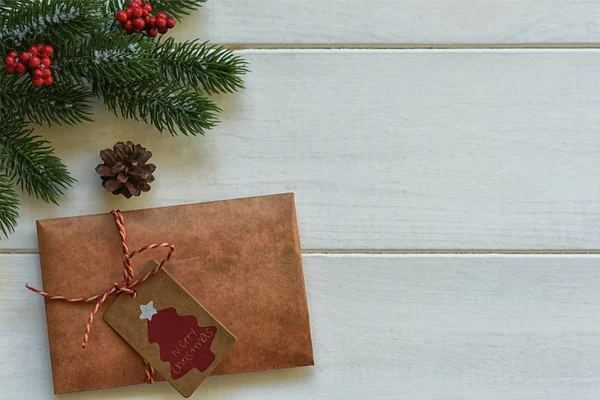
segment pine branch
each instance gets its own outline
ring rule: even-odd
[[[59,81],[81,85],[85,85],[84,78],[89,82],[99,81],[109,82],[115,85],[122,85],[135,81],[149,80],[153,77],[158,78],[158,63],[155,59],[152,51],[153,43],[140,35],[129,35],[121,29],[117,31],[101,31],[75,45],[56,50],[55,63],[52,68]]]
[[[64,191],[75,182],[48,142],[32,133],[27,124],[73,124],[91,120],[89,99],[93,96],[102,97],[110,110],[121,117],[144,121],[172,134],[199,135],[216,124],[220,108],[203,94],[233,92],[243,88],[242,75],[249,71],[246,61],[226,48],[196,41],[177,43],[173,40],[154,40],[142,35],[127,35],[114,19],[114,12],[126,8],[130,0],[0,0],[0,55],[12,50],[22,51],[37,43],[53,45],[55,49],[52,68],[55,79],[53,86],[33,87],[30,75],[7,75],[0,64],[0,233],[6,235],[13,232],[19,215],[19,200],[13,185],[47,202],[57,203]],[[206,0],[151,0],[155,13],[162,11],[178,19],[201,7]]]
[[[190,14],[193,11],[202,7],[206,0],[151,0],[151,2],[154,12],[164,11],[169,17],[173,17],[180,21],[183,16]],[[130,1],[131,0],[109,0],[109,10],[113,13],[126,8]]]
[[[59,197],[64,194],[63,190],[72,185],[76,180],[70,176],[65,165],[54,155],[54,151],[47,141],[32,135],[32,130],[26,128],[23,121],[15,121],[9,126],[4,118],[1,123],[2,133],[0,137],[0,168],[10,180],[14,182],[28,193],[47,202],[58,204]]]
[[[192,11],[196,10],[202,7],[206,0],[152,0],[153,9],[166,12],[169,17],[173,17],[177,19],[177,20],[181,20],[185,15],[189,15]]]
[[[171,81],[180,86],[189,87],[205,91],[210,94],[226,92],[230,93],[243,88],[242,75],[248,72],[247,63],[244,59],[236,55],[229,49],[216,45],[210,45],[196,41],[188,41],[181,43],[177,43],[170,38],[162,42],[158,42],[154,53],[156,58],[160,61],[159,68],[164,78]]]
[[[152,124],[161,132],[165,130],[175,136],[179,132],[187,136],[191,135],[204,134],[205,130],[212,128],[217,123],[217,113],[221,111],[214,103],[197,92],[186,89],[165,84],[158,84],[143,86],[125,86],[119,87],[105,83],[98,83],[98,89],[99,95],[103,96],[105,105],[118,116],[119,114],[124,118],[139,120]]]
[[[26,48],[30,45],[37,43],[51,44],[57,47],[68,46],[91,34],[112,17],[106,17],[97,12],[106,6],[103,0],[29,0],[23,1],[8,1],[3,7],[2,18],[3,24],[0,34],[0,53],[4,54],[11,49]]]
[[[64,84],[57,82],[52,86],[34,87],[26,76],[8,75],[1,71],[0,76],[0,118],[9,115],[17,115],[22,116],[34,123],[39,124],[57,125],[66,124],[70,125],[90,120],[91,108],[89,102],[92,93],[84,86],[73,85],[68,83]]]
[[[9,234],[14,232],[19,216],[19,198],[9,177],[0,171],[0,230],[4,236],[8,237]]]

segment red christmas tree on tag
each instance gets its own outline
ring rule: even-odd
[[[215,355],[210,349],[218,329],[214,326],[203,327],[199,325],[195,316],[180,316],[174,307],[160,310],[155,309],[152,300],[148,304],[139,306],[142,312],[140,319],[148,319],[148,337],[149,343],[158,343],[160,350],[160,360],[171,364],[171,374],[173,379],[179,379],[195,368],[202,372],[209,368],[215,359]]]

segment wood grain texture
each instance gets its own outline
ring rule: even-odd
[[[375,0],[367,2],[358,0],[301,0],[293,1],[271,0],[209,0],[204,8],[185,19],[177,34],[183,37],[209,39],[221,43],[256,46],[269,45],[354,45],[369,46],[373,45],[448,44],[566,43],[600,43],[600,3],[594,0]]]
[[[334,256],[312,255],[304,258],[316,358],[316,367],[263,373],[210,378],[194,397],[200,399],[354,399],[375,398],[379,399],[544,400],[596,400],[600,385],[600,308],[598,256],[506,256],[356,255]],[[23,289],[24,282],[40,283],[38,255],[2,255],[0,259],[0,354],[6,362],[0,364],[1,398],[53,399],[42,299]],[[75,395],[80,400],[155,399],[177,399],[179,395],[165,383],[150,387],[144,385]]]
[[[247,78],[247,89],[238,94],[216,99],[224,109],[222,123],[205,137],[193,138],[162,136],[144,123],[116,119],[98,107],[96,123],[37,130],[51,141],[78,181],[58,207],[25,197],[17,232],[0,244],[3,251],[36,249],[35,219],[108,212],[113,208],[133,209],[291,191],[295,191],[303,249],[597,249],[600,243],[600,164],[598,160],[600,149],[599,50],[492,51],[310,50],[242,51],[254,70]],[[152,191],[130,201],[104,192],[94,169],[99,160],[98,151],[128,138],[152,149],[158,169]]]

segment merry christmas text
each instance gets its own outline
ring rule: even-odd
[[[171,351],[171,354],[179,359],[179,361],[172,365],[172,372],[175,374],[179,374],[186,365],[193,360],[195,354],[202,350],[202,346],[208,342],[214,336],[214,332],[209,329],[211,328],[206,328],[204,332],[198,332],[193,328],[192,327],[183,339],[179,340]]]

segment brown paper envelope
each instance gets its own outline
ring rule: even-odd
[[[124,212],[130,249],[158,242],[172,242],[176,247],[174,257],[165,267],[205,308],[236,334],[239,342],[212,374],[228,374],[313,365],[313,352],[293,193]],[[144,364],[140,356],[119,337],[103,320],[103,310],[115,299],[110,297],[95,318],[87,348],[81,349],[81,343],[86,321],[93,305],[46,301],[46,310],[54,389],[56,394],[144,383]],[[84,297],[101,293],[123,280],[121,243],[113,217],[109,214],[38,221],[37,225],[43,283],[45,292],[72,297]],[[150,259],[162,259],[168,249],[159,249],[142,253],[132,259],[137,272]]]

